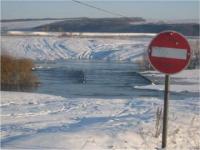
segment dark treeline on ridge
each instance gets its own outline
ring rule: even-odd
[[[137,17],[135,18],[84,18],[70,19],[40,26],[33,28],[33,31],[41,31],[62,32],[111,32],[109,33],[119,32],[130,33],[128,32],[143,33],[158,33],[164,30],[173,30],[181,33],[187,36],[199,36],[199,24],[197,23],[171,23],[159,22],[153,23],[147,22],[142,18]]]

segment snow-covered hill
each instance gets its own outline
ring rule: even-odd
[[[142,58],[150,39],[151,38],[144,38],[124,39],[102,38],[85,38],[53,37],[26,36],[3,36],[1,42],[2,47],[2,51],[15,56],[20,57],[30,58],[34,60],[50,61],[66,59],[79,59],[102,60],[106,60],[127,61],[135,61]]]
[[[60,21],[64,21],[62,19],[60,20],[56,19],[58,20],[39,20],[23,21],[15,21],[1,22],[1,27],[2,31],[11,30],[21,30],[28,29],[43,25],[56,22]]]

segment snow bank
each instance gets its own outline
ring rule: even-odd
[[[156,109],[162,106],[162,100],[151,97],[138,97],[126,99],[106,99],[84,98],[65,98],[57,96],[30,93],[10,92],[1,92],[1,144],[2,148],[9,149],[17,148],[20,149],[155,149],[161,147],[161,135],[155,138],[156,128]],[[169,149],[194,149],[198,147],[198,141],[200,137],[200,130],[199,132],[200,123],[198,99],[195,97],[179,100],[171,100],[169,112],[170,116],[169,123],[169,128],[168,143]]]
[[[195,69],[193,70],[185,70],[177,74],[173,75],[171,75],[170,87],[170,91],[175,92],[190,92],[199,93],[200,91],[200,71],[199,69]],[[164,74],[156,71],[147,71],[141,73],[148,78],[149,78],[155,82],[156,84],[141,86],[136,86],[133,88],[142,89],[160,90],[163,91],[164,89]],[[161,82],[159,83],[157,83],[160,79]]]
[[[143,56],[144,51],[145,51],[149,41],[149,39],[134,39],[126,40],[107,38],[71,38],[65,37],[61,38],[57,37],[53,37],[23,36],[3,36],[1,40],[2,50],[9,54],[11,54],[17,57],[21,57],[30,58],[34,60],[49,61],[59,60],[64,59],[80,59],[103,60],[127,61],[141,60]]]
[[[9,31],[5,34],[10,35],[27,36],[27,35],[30,36],[36,35],[43,36],[66,36],[64,37],[71,36],[88,37],[94,38],[95,37],[105,37],[103,38],[108,37],[153,37],[157,34],[153,33],[112,33],[96,32],[46,32],[38,31],[40,32],[24,31]]]
[[[3,94],[1,98],[3,98],[1,102],[1,105],[0,106],[18,105],[24,105],[33,104],[46,103],[56,100],[54,99],[59,100],[64,100],[66,99],[60,96],[55,96],[43,94],[26,93],[22,92],[5,92],[1,91],[1,94]],[[12,95],[14,96],[10,96],[10,94]],[[26,98],[27,97],[29,98]]]
[[[188,91],[194,92],[198,92],[200,91],[199,88],[199,84],[191,85],[193,86],[187,85],[176,85],[172,84],[171,86],[170,84],[170,91],[175,92],[190,92]],[[151,84],[153,85],[139,86],[135,86],[135,88],[140,89],[146,89],[155,90],[164,91],[164,85],[159,85]]]

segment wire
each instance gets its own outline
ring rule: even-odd
[[[116,16],[124,17],[127,18],[127,17],[121,14],[109,11],[105,9],[100,8],[89,4],[87,3],[76,0],[72,0],[73,2],[78,3],[85,6],[96,9],[97,10],[110,14]]]

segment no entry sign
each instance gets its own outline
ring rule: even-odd
[[[166,31],[160,33],[153,39],[149,45],[148,50],[148,56],[150,63],[151,64],[153,68],[165,74],[165,85],[164,100],[163,121],[162,143],[162,148],[165,148],[167,144],[167,137],[168,107],[169,87],[170,74],[174,74],[179,72],[185,68],[186,68],[189,63],[192,53],[191,55],[191,50],[188,42],[184,36],[174,31]]]
[[[184,36],[174,31],[166,31],[158,34],[151,42],[148,48],[148,57],[150,62],[154,69],[166,74],[172,74],[180,72],[182,70],[187,67],[188,64],[191,57],[191,50],[188,42]]]

